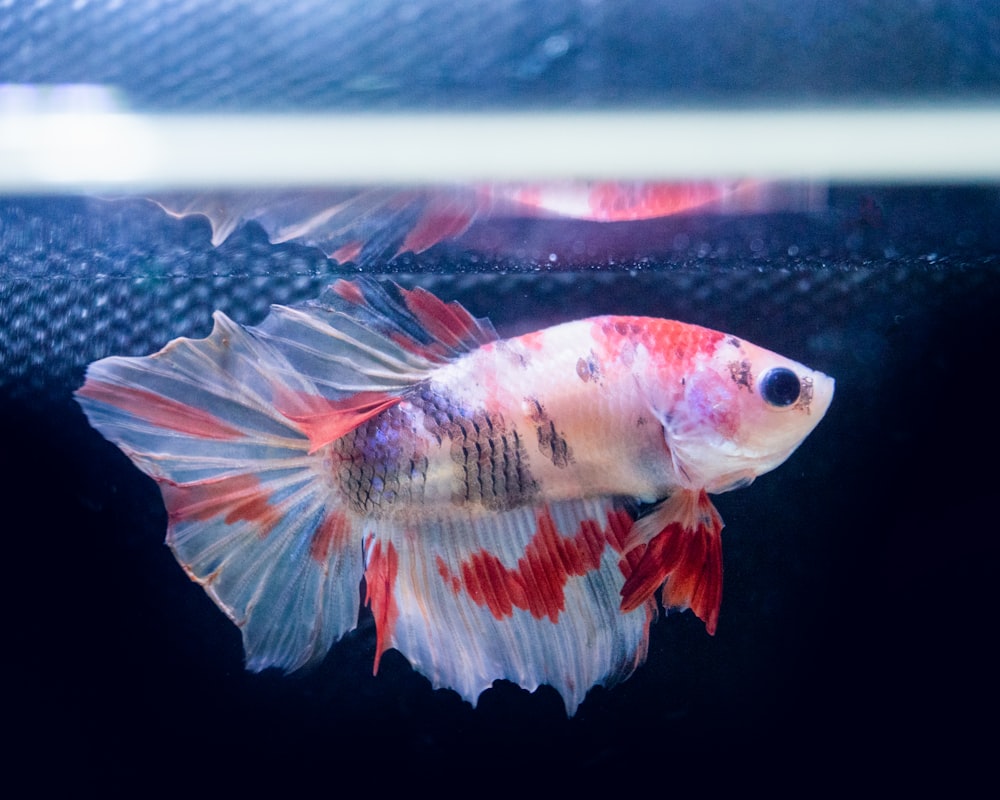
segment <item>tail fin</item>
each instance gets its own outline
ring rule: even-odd
[[[152,357],[108,358],[92,364],[77,397],[92,424],[160,484],[169,519],[167,542],[184,568],[242,630],[248,668],[259,670],[273,666],[290,671],[322,658],[333,642],[355,626],[359,608],[359,585],[363,574],[362,523],[341,510],[331,485],[326,444],[399,400],[402,393],[448,356],[494,335],[487,324],[476,321],[462,308],[389,285],[338,282],[322,300],[296,308],[275,307],[260,328],[242,328],[218,312],[212,334],[203,340],[177,339]],[[436,320],[438,334],[427,334],[420,326]],[[393,320],[378,313],[379,306],[396,309]]]
[[[662,585],[662,602],[665,608],[690,608],[704,623],[709,634],[715,634],[721,604],[723,575],[721,542],[722,520],[705,491],[681,490],[656,506],[633,526],[626,547],[637,563],[621,590],[622,610],[627,612],[648,601]]]

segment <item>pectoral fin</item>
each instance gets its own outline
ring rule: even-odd
[[[639,552],[638,563],[621,590],[622,610],[627,612],[647,602],[663,584],[662,602],[665,607],[689,608],[705,623],[708,633],[715,634],[722,595],[721,518],[704,491],[680,491],[661,503],[635,523],[626,546],[632,558]]]

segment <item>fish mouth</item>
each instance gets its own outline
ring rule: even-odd
[[[824,417],[832,402],[835,390],[835,379],[820,372],[813,372],[812,396],[809,408],[809,413],[815,417],[815,425]]]

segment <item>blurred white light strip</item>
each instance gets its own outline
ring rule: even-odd
[[[1000,106],[980,108],[838,109],[657,112],[345,115],[140,115],[115,111],[0,109],[0,192],[37,192],[262,187],[498,181],[539,181],[580,179],[661,180],[752,177],[763,179],[846,181],[995,181],[1000,179]]]

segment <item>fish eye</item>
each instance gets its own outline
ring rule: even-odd
[[[759,382],[759,390],[762,397],[768,404],[777,407],[786,407],[792,404],[799,398],[801,389],[799,378],[792,370],[782,367],[778,367],[768,371]]]

